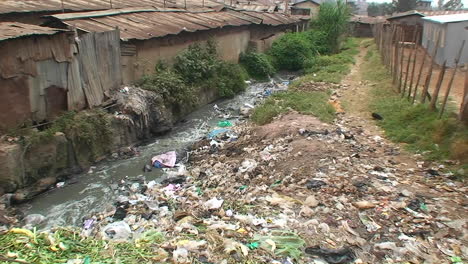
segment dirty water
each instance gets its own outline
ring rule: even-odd
[[[196,141],[207,135],[211,130],[215,129],[218,122],[225,119],[213,108],[215,104],[221,109],[233,114],[229,120],[234,124],[239,121],[239,108],[247,104],[253,105],[261,99],[266,91],[272,91],[284,89],[287,75],[284,75],[268,82],[250,84],[246,91],[231,99],[219,101],[205,106],[190,114],[181,122],[175,125],[172,131],[165,136],[157,137],[146,145],[138,147],[138,155],[128,159],[103,162],[93,167],[87,172],[75,176],[62,187],[44,193],[28,203],[21,205],[20,209],[25,215],[34,214],[40,214],[46,217],[43,227],[48,228],[56,226],[67,226],[74,225],[79,226],[83,223],[83,219],[94,213],[102,211],[112,205],[119,193],[119,184],[123,181],[133,181],[143,178],[147,181],[163,179],[167,172],[160,169],[154,169],[150,172],[143,172],[142,168],[147,164],[154,155],[174,150],[181,153]]]

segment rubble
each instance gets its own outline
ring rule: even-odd
[[[419,157],[402,154],[396,145],[355,125],[350,117],[341,114],[334,124],[325,124],[312,117],[290,112],[261,127],[255,127],[248,123],[238,124],[228,129],[218,129],[210,133],[202,144],[197,144],[191,152],[188,167],[168,169],[174,175],[163,181],[125,181],[118,186],[121,193],[115,206],[110,211],[84,219],[83,235],[115,241],[129,241],[150,243],[154,237],[146,235],[151,232],[163,237],[156,248],[160,262],[191,263],[195,259],[203,263],[449,263],[465,261],[468,257],[467,208],[467,189],[462,183],[452,181],[442,168],[437,169],[438,176],[427,177],[427,167],[418,165]],[[209,144],[209,140],[216,141],[215,146]]]

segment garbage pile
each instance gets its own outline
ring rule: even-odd
[[[176,263],[407,263],[461,263],[468,258],[467,214],[467,188],[460,182],[452,181],[442,166],[431,165],[400,153],[399,149],[381,137],[370,134],[360,127],[354,126],[349,117],[341,116],[335,124],[326,124],[313,117],[290,112],[265,126],[255,127],[245,124],[221,128],[212,132],[192,148],[188,169],[177,163],[174,168],[160,168],[168,171],[169,177],[160,182],[152,181],[146,182],[143,178],[121,182],[119,189],[121,193],[112,209],[84,220],[82,235],[113,241],[128,241],[158,243],[155,251],[158,261]],[[172,162],[172,153],[167,158]]]

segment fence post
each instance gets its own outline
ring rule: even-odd
[[[418,34],[416,43],[415,44],[413,51],[414,52],[412,69],[411,72],[411,76],[409,89],[408,94],[408,100],[410,100],[412,91],[414,78],[416,66],[418,49],[419,49],[418,44],[420,40],[420,35]]]
[[[418,88],[421,78],[422,74],[426,59],[428,52],[425,51],[424,54],[423,60],[420,67],[416,84],[415,84],[413,96],[412,101],[413,105],[414,104],[416,96],[417,96],[417,92]],[[426,45],[426,47],[429,47],[429,40],[427,40]]]
[[[401,92],[402,80],[403,74],[403,70],[405,46],[405,31],[403,26],[401,30],[400,43],[400,47],[401,45],[399,57],[400,58],[399,65],[399,69],[398,86],[398,92]]]
[[[410,70],[411,60],[414,55],[414,48],[417,44],[416,43],[418,38],[417,35],[417,34],[418,29],[416,25],[413,33],[413,37],[412,40],[414,44],[414,46],[410,51],[410,52],[407,63],[405,79],[403,87],[402,97],[404,97],[406,92],[407,86],[408,78],[410,74]]]
[[[422,93],[421,98],[421,103],[425,103],[426,96],[428,95],[428,92],[431,81],[433,68],[436,63],[436,57],[438,52],[441,36],[442,35],[440,29],[438,32],[436,44],[435,44],[432,58],[432,62],[430,66],[429,70]]]
[[[432,96],[430,104],[430,108],[431,110],[435,110],[436,109],[436,105],[439,92],[445,75],[446,67],[446,63],[447,61],[445,60],[442,66],[437,83]]]
[[[464,92],[463,94],[462,101],[463,99],[460,109],[460,113],[459,117],[461,121],[468,125],[468,71],[466,71],[465,78]],[[468,67],[468,63],[464,65],[466,65],[466,67]]]
[[[452,87],[453,83],[459,64],[459,63],[463,49],[464,49],[465,41],[466,40],[463,40],[458,54],[455,60],[455,67],[447,87],[446,93],[445,93],[441,108],[439,116],[439,120],[441,118],[445,109],[446,104],[450,91]]]

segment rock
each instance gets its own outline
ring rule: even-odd
[[[312,217],[315,213],[311,208],[307,206],[303,206],[299,213],[302,216],[308,218]]]
[[[374,208],[375,206],[375,204],[371,202],[367,201],[357,201],[359,202],[354,202],[353,205],[359,209],[367,209]]]
[[[123,221],[120,221],[109,224],[103,228],[101,233],[103,238],[107,240],[124,241],[130,239],[132,236],[132,232],[129,225],[125,222]]]
[[[240,113],[240,115],[247,117],[249,116],[252,110],[252,108],[245,107],[241,107],[239,111]]]
[[[405,189],[401,191],[401,194],[406,197],[410,197],[413,196],[413,193]]]
[[[309,207],[313,208],[317,206],[318,206],[319,202],[316,200],[315,196],[311,195],[312,196],[307,197],[305,201],[304,200],[304,205]]]
[[[18,190],[19,191],[15,192],[11,199],[12,202],[20,203],[31,199],[35,196],[47,190],[50,186],[54,185],[57,181],[58,180],[54,177],[48,177],[41,179],[35,183],[35,184],[30,187]]]
[[[29,214],[31,215],[27,215],[23,220],[25,224],[26,225],[34,227],[35,226],[42,224],[46,218],[43,215],[39,214]]]

